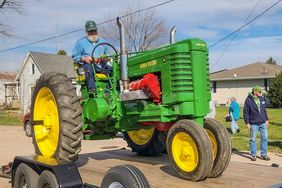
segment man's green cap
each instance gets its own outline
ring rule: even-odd
[[[255,85],[252,89],[253,93],[255,91],[262,91],[261,87],[256,85],[256,87]]]
[[[96,23],[94,21],[90,21],[90,20],[86,22],[85,25],[85,30],[88,31],[97,31],[98,29]]]

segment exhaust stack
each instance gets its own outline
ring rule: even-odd
[[[174,44],[176,41],[175,35],[176,31],[176,26],[173,26],[170,32],[170,44]]]
[[[125,38],[125,30],[124,26],[119,17],[117,17],[117,24],[119,28],[120,40],[120,58],[121,62],[120,67],[121,73],[121,77],[123,89],[123,92],[128,92],[129,90],[129,81],[128,77],[127,62],[127,52]]]

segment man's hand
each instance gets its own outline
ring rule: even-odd
[[[269,124],[270,125],[268,120],[267,119],[266,124],[267,128],[269,128]]]
[[[92,58],[90,57],[83,57],[82,56],[81,61],[85,62],[89,64],[92,62]]]
[[[247,127],[250,131],[251,125],[250,124],[246,124]]]

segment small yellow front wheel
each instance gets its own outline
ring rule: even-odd
[[[76,94],[76,90],[69,79],[65,75],[58,73],[49,73],[41,75],[37,82],[33,94],[31,104],[32,135],[35,149],[35,153],[47,157],[51,157],[70,161],[76,159],[81,149],[81,140],[83,139],[82,128],[82,124],[80,98]]]
[[[167,136],[167,150],[170,161],[175,171],[181,178],[194,181],[198,181],[203,179],[207,177],[212,168],[213,162],[213,157],[212,146],[208,136],[204,129],[194,121],[186,120],[180,120],[173,125],[170,129]]]
[[[160,136],[163,133],[159,131],[153,126],[151,127],[145,127],[142,129],[125,132],[124,133],[124,138],[128,145],[132,150],[134,152],[138,153],[139,155],[146,156],[154,156],[158,155],[164,151],[166,146],[165,145],[165,141],[162,140]]]

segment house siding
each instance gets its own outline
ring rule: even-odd
[[[231,97],[235,97],[237,101],[240,105],[243,105],[246,98],[249,92],[251,92],[253,86],[258,85],[264,88],[264,79],[256,79],[254,80],[241,80],[221,81],[216,81],[216,93],[214,93],[212,88],[212,99],[216,104],[221,105],[227,105],[230,103],[230,99]]]
[[[5,80],[0,79],[0,106],[4,105],[5,99],[5,89],[4,84],[8,82]]]
[[[19,78],[20,82],[20,102],[21,112],[24,114],[28,112],[31,101],[32,93],[32,87],[34,87],[36,83],[36,81],[41,75],[40,71],[36,65],[31,57],[29,56],[22,70],[21,74]],[[32,74],[32,64],[34,64],[34,74]]]

